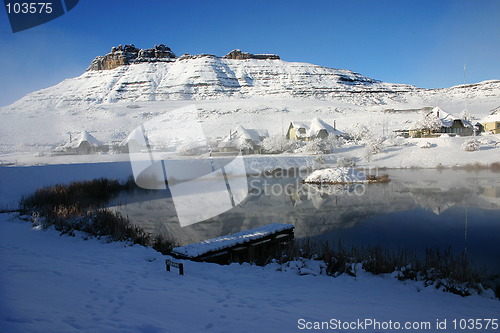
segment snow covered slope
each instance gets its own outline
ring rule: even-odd
[[[384,99],[395,97],[396,93],[416,90],[414,86],[386,83],[368,78],[348,70],[333,69],[304,63],[287,62],[280,60],[262,60],[252,59],[242,60],[228,59],[211,56],[200,56],[186,59],[180,58],[172,62],[141,63],[121,66],[111,70],[88,71],[76,78],[66,80],[55,86],[32,93],[12,105],[15,109],[26,109],[31,107],[46,108],[79,106],[106,103],[144,101],[157,101],[187,99],[193,100],[216,99],[231,97],[244,98],[259,96],[290,97],[312,97],[329,99],[338,98],[356,103],[375,102]]]

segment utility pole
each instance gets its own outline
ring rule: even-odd
[[[464,117],[466,121],[468,116],[467,105],[467,97],[466,80],[466,63],[464,59],[464,91],[465,95],[464,102]]]

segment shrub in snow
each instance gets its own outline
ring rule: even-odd
[[[317,156],[316,158],[315,156],[314,162],[318,164],[324,164],[325,162],[325,158],[322,156]]]
[[[338,159],[337,160],[337,166],[346,168],[355,167],[356,163],[355,158],[351,157],[342,157]]]
[[[461,147],[465,151],[475,151],[479,150],[480,145],[478,141],[475,139],[471,139],[469,140],[464,142]]]
[[[433,145],[429,142],[424,142],[420,143],[419,147],[422,148],[431,148],[432,146]]]
[[[254,147],[249,142],[243,141],[241,141],[237,143],[236,147],[241,151],[248,151],[253,149]]]
[[[135,184],[132,179],[123,184],[115,180],[102,178],[89,181],[73,182],[68,185],[56,185],[39,189],[35,193],[23,198],[20,203],[21,210],[26,215],[31,215],[34,224],[43,228],[53,227],[62,233],[74,236],[76,231],[82,231],[88,235],[106,238],[117,241],[128,241],[145,246],[150,245],[166,254],[173,247],[172,242],[160,237],[153,238],[141,228],[131,224],[128,218],[123,217],[120,213],[105,209],[97,209],[93,207],[102,207],[112,196],[121,192],[135,188]]]
[[[187,143],[181,144],[176,147],[176,151],[179,155],[184,156],[195,156],[200,155],[208,151],[208,147],[204,145],[200,145],[199,143],[193,142],[191,143]]]
[[[277,154],[285,152],[291,152],[295,150],[300,144],[300,142],[290,140],[281,135],[273,135],[266,138],[262,141],[262,146],[265,152],[273,154]]]
[[[460,114],[460,119],[463,119],[472,122],[476,119],[473,115],[471,115],[467,109],[465,110],[463,110]]]
[[[382,147],[383,139],[379,137],[374,137],[369,140],[366,140],[365,145],[370,152],[371,150],[371,153],[376,154],[383,150]]]
[[[365,159],[369,162],[374,154],[377,154],[383,150],[382,147],[382,139],[380,138],[373,138],[370,140],[366,140],[364,144],[365,146]]]
[[[372,155],[381,152],[383,149],[383,138],[376,135],[372,133],[370,129],[366,126],[357,124],[351,130],[349,134],[352,139],[358,143],[363,145],[366,147],[365,156],[368,161],[369,161]]]
[[[357,124],[355,124],[348,133],[348,136],[353,140],[357,142],[361,141],[366,138],[372,136],[372,134],[368,127],[363,125]]]
[[[415,122],[413,128],[421,130],[423,130],[431,132],[436,131],[440,129],[442,125],[441,121],[434,112],[429,114],[425,112],[423,112],[421,117],[422,118]]]
[[[495,141],[489,139],[485,137],[483,137],[478,140],[479,143],[484,145],[495,144]]]
[[[323,141],[320,139],[316,139],[314,140],[308,141],[304,146],[298,149],[299,152],[313,154],[322,154],[323,152],[323,146],[321,141]]]
[[[412,251],[402,250],[389,250],[380,246],[372,247],[357,247],[345,248],[340,241],[338,244],[318,243],[308,240],[302,241],[296,240],[282,252],[280,258],[272,261],[278,271],[291,271],[303,275],[307,274],[320,275],[325,273],[330,276],[337,277],[345,273],[356,278],[358,271],[362,270],[376,275],[381,274],[390,274],[401,281],[406,280],[422,281],[425,287],[432,286],[441,290],[451,292],[463,296],[473,295],[478,293],[493,296],[493,291],[486,291],[481,285],[481,274],[471,266],[465,255],[453,255],[450,248],[444,251],[427,249],[425,259],[421,260]]]
[[[396,146],[396,147],[400,146],[404,146],[408,145],[408,141],[403,137],[399,136],[390,136],[386,141],[387,144],[391,146]]]
[[[334,135],[329,135],[328,137],[322,140],[322,144],[324,145],[324,149],[327,150],[331,151],[335,148],[341,147],[344,143],[344,139],[341,137],[337,137]]]
[[[344,142],[342,138],[338,138],[332,135],[324,139],[319,138],[309,141],[305,142],[302,147],[298,148],[295,152],[312,154],[316,154],[331,153],[335,147],[336,148],[342,146]]]

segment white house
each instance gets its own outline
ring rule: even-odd
[[[263,139],[269,136],[267,129],[247,129],[240,125],[239,124],[234,131],[230,131],[230,134],[221,141],[218,146],[220,152],[241,152],[245,154],[261,153],[262,149],[261,144]]]
[[[55,149],[54,152],[60,154],[89,154],[99,152],[106,152],[109,150],[109,146],[102,143],[86,131],[82,131],[78,138],[66,144]]]
[[[337,137],[345,137],[345,133],[336,129],[335,121],[333,126],[328,124],[316,116],[311,122],[310,125],[305,124],[301,122],[291,122],[286,135],[287,139],[292,140],[301,140],[308,141],[313,140],[317,138],[324,139],[331,135],[335,135]]]
[[[467,120],[458,118],[444,111],[438,107],[434,107],[431,111],[425,113],[421,119],[414,123],[409,130],[409,135],[412,137],[431,137],[439,136],[446,133],[448,134],[464,136],[469,136],[473,134],[473,125]]]

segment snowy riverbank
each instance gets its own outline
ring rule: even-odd
[[[80,237],[59,236],[58,232],[33,229],[30,224],[7,214],[0,214],[1,262],[3,268],[0,274],[2,300],[0,304],[0,330],[6,332],[68,332],[72,331],[99,332],[288,332],[299,331],[300,324],[331,320],[352,321],[371,319],[381,322],[430,322],[432,328],[424,332],[438,332],[435,321],[447,319],[448,331],[453,332],[452,320],[464,318],[498,318],[500,302],[480,296],[462,297],[410,282],[403,283],[390,276],[383,277],[359,272],[357,279],[345,275],[335,278],[324,276],[299,275],[296,270],[278,272],[273,264],[263,268],[246,264],[225,266],[204,263],[184,262],[185,275],[165,271],[164,256],[148,248],[106,242],[94,239],[84,240]],[[375,331],[367,327],[366,332]]]

